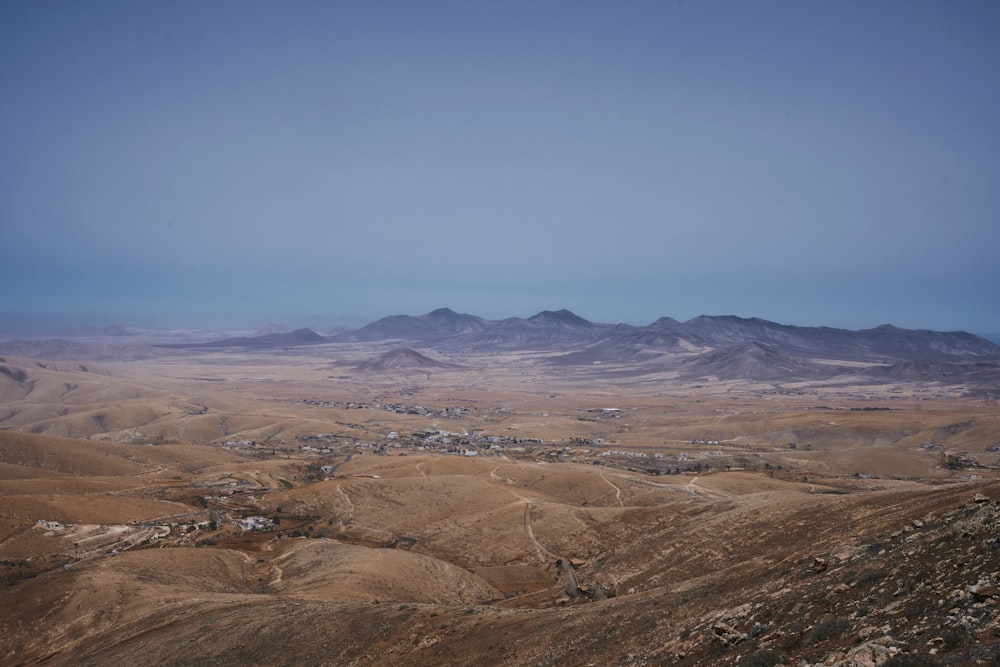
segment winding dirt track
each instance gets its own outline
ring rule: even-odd
[[[611,482],[606,476],[602,474],[601,478],[614,489],[615,493],[615,498],[617,503],[619,507],[624,507],[622,500],[622,495],[620,487]]]
[[[524,526],[526,534],[531,542],[535,547],[539,557],[543,562],[552,563],[559,558],[547,550],[536,538],[531,527],[531,512],[534,504],[528,501],[525,505],[524,520]]]
[[[707,488],[697,484],[698,477],[693,477],[688,484],[688,489],[697,494],[708,498],[721,499],[726,499],[732,497],[728,494],[720,491]]]

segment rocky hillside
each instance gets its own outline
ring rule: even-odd
[[[842,667],[1000,664],[1000,619],[996,616],[1000,587],[1000,503],[979,492],[956,505],[940,507],[899,523],[897,528],[885,534],[869,534],[859,541],[821,550],[811,559],[797,559],[786,575],[748,587],[740,605],[725,606],[702,617],[671,657],[681,664],[775,665],[780,664],[834,665]]]
[[[354,365],[353,369],[365,372],[378,372],[396,370],[419,370],[454,369],[467,368],[460,365],[436,360],[409,348],[397,348]]]
[[[714,377],[721,380],[738,379],[769,380],[781,380],[787,378],[813,379],[829,377],[836,374],[839,369],[833,366],[819,364],[781,352],[773,346],[756,342],[742,343],[708,352],[688,359],[682,366],[684,374],[691,377]]]
[[[145,548],[80,560],[64,554],[65,565],[29,577],[7,544],[4,564],[10,573],[0,614],[0,660],[9,665],[203,664],[428,665],[611,665],[875,667],[1000,665],[1000,482],[971,481],[940,485],[882,480],[806,480],[736,473],[683,478],[672,483],[585,467],[467,461],[462,457],[357,457],[344,463],[345,477],[271,492],[258,510],[281,521],[273,533],[197,539],[172,547],[166,540],[187,540],[183,531]],[[4,520],[13,526],[28,500],[14,495],[6,497]],[[35,526],[28,530],[51,549],[58,545]]]

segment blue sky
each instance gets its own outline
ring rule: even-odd
[[[737,314],[796,324],[864,328],[882,323],[1000,335],[1000,5],[993,1],[681,2],[421,2],[11,1],[0,4],[0,118],[0,328],[118,322],[141,326],[235,326],[424,312],[440,306],[496,318],[567,307],[592,320],[644,324],[662,315]]]

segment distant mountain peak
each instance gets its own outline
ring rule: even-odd
[[[533,322],[545,322],[562,324],[577,327],[585,327],[589,328],[593,326],[591,322],[566,309],[561,309],[557,311],[546,310],[538,313],[528,319]]]
[[[376,357],[360,363],[355,366],[358,370],[369,371],[406,370],[455,369],[466,368],[458,364],[454,364],[433,359],[410,348],[400,347],[381,354]]]
[[[687,360],[684,364],[691,376],[698,377],[713,376],[721,380],[745,379],[764,380],[775,380],[791,378],[814,378],[835,372],[833,367],[825,367],[794,356],[783,353],[774,346],[756,341],[748,341],[708,352]]]
[[[304,327],[292,331],[287,334],[290,338],[298,340],[317,342],[321,342],[325,340],[325,338],[310,328]]]
[[[459,313],[447,307],[443,307],[434,310],[420,317],[422,319],[444,325],[467,324],[472,323],[481,322],[483,318],[471,315]]]
[[[768,324],[777,324],[754,316],[749,318],[735,315],[707,315],[703,314],[688,320],[685,324],[723,323],[732,324],[759,323]]]

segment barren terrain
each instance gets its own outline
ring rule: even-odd
[[[0,353],[0,615],[0,662],[12,665],[202,664],[457,665],[765,665],[998,664],[1000,627],[995,613],[1000,586],[1000,417],[997,375],[988,370],[956,377],[869,372],[871,366],[840,358],[836,375],[813,371],[834,362],[817,357],[791,366],[755,349],[666,361],[665,351],[637,372],[632,358],[615,361],[591,337],[567,353],[600,355],[600,363],[565,363],[567,349],[421,347],[410,340],[326,340],[295,334],[308,342],[287,347],[221,346],[158,348],[131,342],[119,358],[107,340],[65,347],[20,344]],[[545,316],[560,326],[582,326],[562,311]],[[474,320],[455,321],[477,336],[485,335]]]

